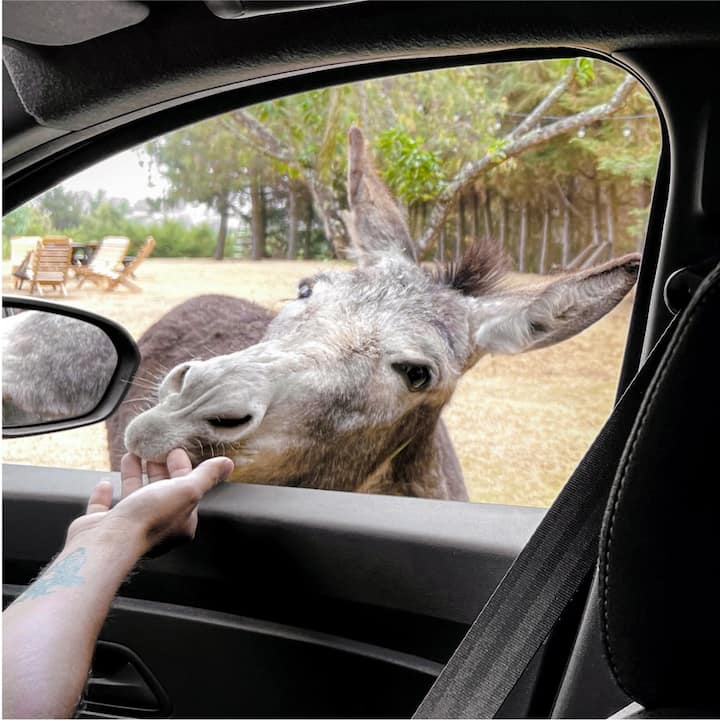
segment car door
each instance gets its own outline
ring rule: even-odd
[[[521,548],[543,518],[543,508],[503,504],[454,502],[258,485],[226,485],[203,501],[196,541],[157,558],[145,558],[121,590],[100,637],[84,713],[86,717],[375,716],[410,716]],[[53,456],[33,465],[3,464],[3,589],[5,602],[11,601],[58,551],[69,522],[81,512],[91,487],[108,476],[119,490],[116,472],[55,468]],[[6,77],[6,110],[11,118],[11,163],[6,180],[12,200],[24,199],[89,161],[80,143],[68,146],[67,128],[37,125],[23,109]],[[651,216],[621,387],[639,365],[643,344],[651,344],[669,315],[659,301],[665,277],[681,261],[707,253],[701,238],[690,250],[671,243],[656,270],[670,178],[666,146]],[[536,658],[501,712],[510,718],[550,714],[586,600],[580,597]],[[627,53],[624,60],[652,78],[668,115],[685,101],[666,53]],[[107,149],[100,152],[87,124],[88,148],[99,154],[178,124],[162,112],[107,130]],[[696,122],[679,109],[668,137],[687,166],[702,152],[694,144],[677,144],[691,134]],[[671,241],[690,214],[691,199],[681,194],[668,209],[665,237]],[[329,28],[353,18],[351,8],[334,8],[323,17]],[[396,34],[397,51],[422,23],[405,18],[408,27]],[[219,109],[211,104],[188,106],[186,119]],[[622,695],[606,693],[604,710],[610,712],[623,705]],[[441,64],[442,47],[430,34],[424,41]],[[287,83],[249,92],[269,96],[289,87]],[[467,21],[463,10],[453,9],[448,23]],[[403,69],[403,63],[382,65],[377,73]],[[307,15],[296,22],[315,38]],[[264,60],[272,51],[254,49]],[[323,82],[308,76],[308,87]],[[586,23],[596,20],[589,10]]]

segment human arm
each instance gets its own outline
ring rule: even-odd
[[[140,459],[127,454],[122,461],[122,499],[111,511],[112,485],[103,481],[93,490],[86,513],[71,524],[62,551],[35,582],[3,613],[3,711],[5,717],[72,717],[86,681],[96,640],[116,591],[139,558],[158,544],[193,538],[197,524],[197,505],[205,493],[226,477],[233,468],[228,458],[212,458],[192,470],[187,454],[179,449],[168,454],[167,465],[148,463],[148,479],[152,482],[143,487]]]

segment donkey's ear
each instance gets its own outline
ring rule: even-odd
[[[361,264],[371,264],[383,256],[393,255],[407,258],[413,262],[417,261],[415,250],[406,224],[399,209],[385,186],[376,173],[366,145],[365,138],[360,128],[354,126],[349,129],[348,140],[348,200],[350,212],[345,215],[345,219],[351,239],[355,258]]]
[[[602,317],[618,304],[635,283],[640,263],[639,254],[630,254],[584,271],[565,276],[548,284],[502,291],[479,298],[467,299],[472,305],[472,323],[477,354],[514,354],[548,346],[566,339],[580,332]]]

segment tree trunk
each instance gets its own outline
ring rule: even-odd
[[[591,207],[592,243],[595,246],[601,245],[602,241],[600,229],[600,188],[598,183],[595,183],[594,190],[594,196],[593,203]]]
[[[444,262],[445,258],[445,230],[444,227],[439,236],[438,243],[438,258],[437,258],[440,262]]]
[[[501,250],[505,248],[506,240],[506,231],[508,216],[508,203],[506,197],[501,197],[501,209],[499,221],[499,242]]]
[[[490,241],[493,236],[492,228],[491,205],[491,196],[490,189],[486,187],[485,200],[483,208],[484,222],[484,237],[486,241]]]
[[[539,262],[539,273],[545,275],[547,263],[547,254],[550,231],[550,210],[547,200],[544,205],[543,224],[542,231],[541,248]]]
[[[519,239],[518,254],[518,271],[522,273],[525,271],[525,258],[527,235],[527,226],[528,210],[527,203],[523,203],[521,207]]]
[[[563,210],[563,221],[561,235],[561,266],[564,270],[569,262],[570,229],[570,223],[571,223],[569,210],[566,206]]]
[[[341,257],[341,253],[348,245],[348,236],[345,224],[341,217],[339,204],[332,190],[313,180],[309,186],[313,201],[315,212],[320,221],[333,258]]]
[[[309,260],[311,256],[311,244],[313,228],[313,217],[314,217],[312,200],[308,199],[307,206],[306,225],[304,237],[303,256],[303,260]]]
[[[606,221],[607,231],[606,238],[609,249],[609,257],[612,258],[615,253],[615,231],[616,209],[616,203],[615,188],[614,184],[610,184],[607,191]],[[643,238],[641,236],[638,242],[638,251],[641,247]]]
[[[287,251],[287,258],[294,261],[297,257],[297,246],[298,214],[297,190],[294,184],[290,181],[288,193],[288,228]]]
[[[477,188],[473,186],[472,189],[472,197],[473,239],[476,241],[480,236],[480,224],[479,201],[479,194]]]
[[[229,214],[230,210],[227,198],[226,198],[221,201],[219,208],[220,218],[220,224],[214,254],[214,258],[219,261],[224,259],[227,235]]]
[[[411,237],[416,237],[422,230],[423,207],[421,203],[416,202],[408,207],[408,224]]]
[[[245,143],[250,143],[260,154],[278,161],[294,169],[306,184],[312,198],[315,215],[321,224],[333,256],[338,257],[340,252],[346,248],[348,243],[348,234],[341,216],[341,210],[332,186],[333,177],[332,164],[334,154],[336,131],[341,120],[342,106],[341,98],[342,94],[338,89],[331,89],[328,113],[322,141],[317,155],[314,169],[309,169],[297,163],[294,152],[279,140],[260,122],[244,110],[237,110],[232,115],[233,121],[225,124]]]
[[[572,195],[575,183],[575,179],[571,177],[565,197],[567,201],[564,203],[563,212],[563,222],[561,240],[561,266],[564,270],[568,266],[570,259],[571,231],[571,217],[570,212]]]
[[[462,255],[462,249],[464,234],[464,213],[465,207],[464,196],[461,194],[459,198],[456,222],[456,233],[454,258],[457,263]]]
[[[251,180],[251,228],[252,232],[251,247],[251,258],[255,260],[263,259],[265,247],[266,220],[265,215],[265,202],[261,174],[257,171],[253,173]]]

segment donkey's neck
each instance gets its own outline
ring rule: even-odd
[[[356,491],[361,492],[441,499],[468,500],[462,473],[444,423],[438,420],[428,438],[425,434],[404,442],[384,460],[378,466],[358,487]]]
[[[306,453],[288,455],[282,466],[268,469],[269,476],[255,481],[309,488],[445,499],[468,500],[461,470],[445,427],[440,418],[441,407],[420,407],[403,421],[399,428],[365,430],[335,438],[325,446],[327,451],[317,455],[317,445]],[[321,422],[314,428],[313,437],[330,437]]]
[[[445,426],[440,417],[442,407],[420,406],[392,430],[376,430],[369,436],[345,438],[345,442],[337,444],[332,456],[332,466],[325,466],[317,477],[302,485],[368,493],[444,499],[468,500],[461,469]]]

